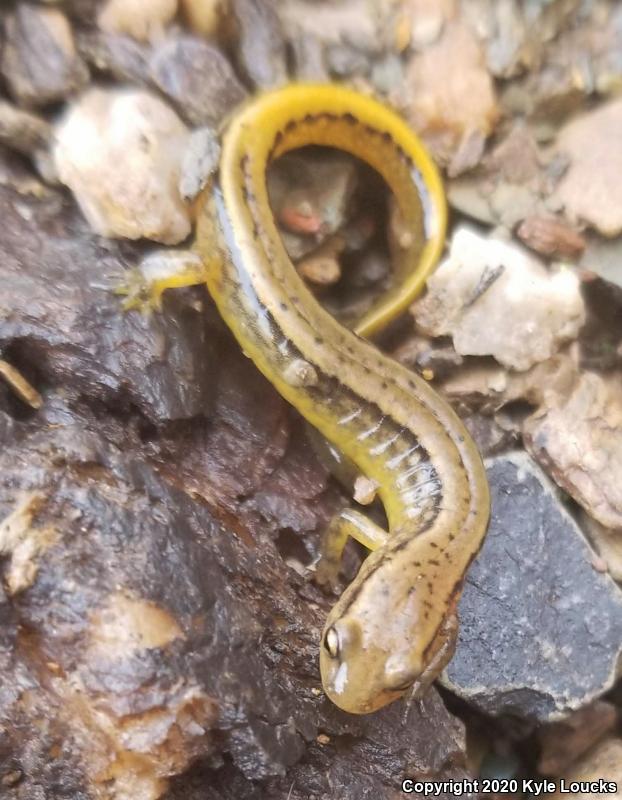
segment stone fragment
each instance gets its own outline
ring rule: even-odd
[[[44,119],[32,113],[20,109],[8,102],[0,100],[0,144],[4,145],[19,152],[29,155],[48,145],[51,132],[51,127]]]
[[[545,199],[549,191],[548,178],[541,154],[532,132],[526,125],[516,122],[511,129],[482,160],[476,171],[449,182],[447,189],[450,204],[465,215],[490,225],[501,225],[511,228],[528,216],[546,212]],[[457,151],[454,160],[460,155]]]
[[[77,53],[71,28],[66,18],[58,9],[38,7],[22,2],[5,21],[6,37],[1,57],[0,68],[11,93],[17,101],[27,106],[40,106],[62,100],[80,88],[88,81],[89,75],[87,67]]]
[[[287,81],[286,49],[284,35],[276,8],[269,0],[230,0],[230,11],[237,28],[237,58],[239,67],[255,87],[262,88],[269,88],[283,84]]]
[[[562,776],[576,760],[614,728],[618,720],[618,715],[615,705],[601,700],[597,701],[571,714],[567,719],[543,727],[537,732],[540,745],[540,754],[538,762],[538,771],[543,775]]]
[[[32,169],[27,166],[22,159],[15,157],[15,153],[0,145],[0,187],[12,187],[22,195],[49,199],[54,198],[54,202],[59,208],[64,200],[60,192],[55,192],[47,187],[33,175]],[[36,151],[35,160],[38,156],[42,151]]]
[[[179,190],[181,195],[186,202],[192,201],[205,186],[211,175],[215,173],[218,166],[221,149],[219,138],[213,128],[208,127],[195,130],[191,133],[187,148],[183,156],[179,184]]]
[[[116,236],[136,239],[143,237],[169,244],[181,242],[190,232],[189,211],[182,202],[178,188],[181,158],[188,140],[188,130],[173,111],[160,99],[140,90],[112,90],[90,89],[57,125],[54,158],[60,180],[71,188],[84,214],[95,231],[104,236]]]
[[[526,421],[524,431],[526,446],[533,455],[565,490],[599,522],[609,528],[622,528],[622,379],[615,373],[606,378],[595,373],[584,372],[569,394],[552,394],[547,398],[548,402]]]
[[[268,190],[271,204],[276,220],[286,233],[284,240],[290,256],[297,259],[312,251],[329,236],[340,230],[344,226],[354,193],[358,185],[357,163],[344,154],[328,153],[318,153],[311,155],[300,153],[287,154],[271,167],[268,173]]]
[[[422,50],[438,40],[445,24],[456,15],[456,0],[407,0],[402,5],[402,16],[398,23],[400,27],[406,24],[408,30],[404,41],[416,50]]]
[[[53,527],[37,524],[35,520],[40,509],[45,503],[44,496],[35,492],[27,492],[16,500],[15,506],[5,518],[0,520],[0,555],[5,561],[3,581],[8,595],[13,595],[24,591],[35,582],[41,560],[45,560],[45,554],[56,542],[56,532]]]
[[[595,800],[602,800],[604,795],[601,785],[601,781],[605,781],[611,787],[606,796],[612,800],[622,800],[622,739],[612,736],[597,745],[567,771],[564,776],[565,784],[565,791],[558,790],[549,797],[553,800]],[[576,791],[568,791],[574,782],[594,782],[593,791],[586,790],[580,785],[576,786]]]
[[[486,51],[488,67],[493,75],[504,78],[512,77],[524,67],[523,54],[529,39],[521,7],[516,4],[511,0],[500,0],[490,6],[491,15],[490,26],[495,33],[488,41]]]
[[[217,33],[223,17],[226,4],[225,0],[179,0],[180,9],[183,17],[192,31],[204,37],[214,37]]]
[[[154,41],[161,38],[167,25],[171,22],[177,12],[178,0],[108,0],[98,14],[98,23],[101,30],[111,33],[126,34],[139,41]]]
[[[409,120],[415,129],[423,136],[436,158],[444,164],[450,164],[463,142],[477,133],[485,138],[492,132],[498,115],[497,105],[492,80],[485,66],[482,50],[468,27],[458,20],[446,25],[440,38],[420,53],[414,53],[408,68],[402,101]]]
[[[151,49],[149,45],[137,41],[129,36],[113,33],[108,33],[98,30],[78,31],[76,39],[79,51],[84,59],[99,72],[106,74],[121,82],[128,82],[140,85],[146,85],[150,82],[149,69],[149,60],[151,56]]]
[[[340,43],[336,44],[329,44],[326,48],[326,60],[330,73],[338,79],[343,79],[351,76],[362,75],[367,75],[370,69],[370,60],[367,54],[346,43]]]
[[[325,61],[322,43],[318,37],[311,34],[307,35],[296,30],[287,37],[292,56],[294,67],[294,73],[299,81],[318,82],[328,82],[330,78]]]
[[[622,149],[619,144],[622,133],[622,99],[618,99],[593,110],[571,121],[561,129],[556,141],[556,150],[570,157],[570,166],[562,177],[553,198],[563,206],[567,215],[574,219],[586,222],[605,236],[613,237],[622,232]]]
[[[363,52],[375,52],[378,47],[380,27],[383,16],[381,7],[363,0],[344,0],[338,3],[319,3],[314,6],[313,13],[309,13],[309,4],[304,0],[292,0],[279,8],[279,16],[288,39],[292,37],[314,38],[324,44],[348,44]]]
[[[510,115],[518,113],[532,116],[544,129],[548,128],[554,133],[559,120],[584,105],[590,95],[615,93],[622,77],[622,60],[620,56],[622,41],[622,11],[619,4],[592,4],[580,8],[570,2],[562,12],[560,4],[536,4],[541,7],[533,17],[533,6],[523,53],[528,55],[525,65],[527,69],[522,80],[509,82],[501,99]]]
[[[150,63],[151,78],[158,87],[175,105],[186,121],[195,126],[208,124],[216,125],[239,104],[246,98],[247,92],[237,78],[227,58],[217,47],[199,38],[186,35],[173,37],[162,43],[155,51]]]
[[[463,355],[493,355],[502,365],[519,370],[525,370],[555,353],[562,343],[576,337],[585,317],[584,306],[577,276],[564,267],[551,272],[519,246],[490,237],[483,236],[465,227],[456,230],[451,242],[449,255],[428,281],[426,296],[414,304],[412,311],[418,325],[426,334],[434,336],[451,335],[457,352]]]
[[[613,281],[601,279],[592,272],[583,272],[582,277],[582,292],[586,305],[587,319],[579,338],[577,352],[582,369],[605,373],[622,368],[622,326],[620,322],[622,315],[622,287]]]
[[[584,527],[595,549],[604,563],[609,574],[617,581],[622,583],[622,529],[613,529],[605,527],[592,518],[588,514],[584,514],[583,521]]]
[[[451,402],[462,403],[477,407],[496,408],[502,404],[508,387],[508,372],[492,362],[490,364],[476,365],[468,364],[463,368],[442,381],[442,392]]]
[[[587,245],[580,262],[582,268],[599,276],[605,281],[622,289],[622,237],[617,237],[613,239],[605,239],[601,237],[593,237],[588,240]]]
[[[343,248],[343,241],[338,238],[329,239],[319,248],[303,258],[297,265],[297,269],[300,275],[315,286],[329,286],[334,284],[341,278],[341,269],[338,258],[339,253]]]
[[[583,253],[586,243],[585,238],[571,226],[563,220],[549,215],[531,215],[523,219],[516,232],[519,239],[530,248],[543,255],[550,257],[576,259]]]
[[[459,610],[461,624],[455,656],[444,673],[444,685],[485,712],[496,715],[508,714],[535,721],[551,721],[592,701],[613,686],[622,649],[622,593],[609,576],[593,569],[594,554],[575,521],[564,508],[549,480],[527,455],[518,453],[490,459],[487,469],[491,488],[492,508],[490,527],[482,549],[467,576]]]

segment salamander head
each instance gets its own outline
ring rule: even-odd
[[[360,621],[351,615],[333,621],[330,617],[323,634],[320,655],[320,668],[324,690],[331,700],[344,711],[361,714],[375,711],[404,694],[422,674],[421,663],[414,650],[403,649],[391,653],[374,641],[366,641]]]
[[[329,614],[320,645],[320,668],[324,690],[331,700],[342,709],[351,713],[370,713],[393,701],[412,689],[419,695],[438,676],[453,654],[457,632],[456,607],[460,589],[456,586],[448,597],[440,598],[440,589],[433,597],[427,580],[412,580],[412,574],[400,568],[395,559],[385,560],[381,568],[375,568],[374,560],[382,558],[374,553],[367,560],[357,579],[351,584]]]

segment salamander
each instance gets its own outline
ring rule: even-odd
[[[418,694],[437,677],[453,654],[457,630],[456,608],[467,569],[481,546],[489,518],[489,495],[485,470],[474,442],[453,410],[424,380],[383,354],[366,339],[410,305],[437,261],[443,245],[446,214],[441,180],[432,161],[408,124],[382,104],[346,88],[332,85],[294,85],[256,97],[232,117],[223,135],[219,167],[197,200],[196,248],[208,290],[240,346],[281,395],[375,486],[389,525],[386,531],[357,509],[347,508],[331,523],[326,534],[324,556],[318,568],[319,578],[334,579],[347,537],[351,535],[371,550],[356,576],[329,613],[320,643],[320,668],[324,691],[338,707],[353,713],[370,713],[409,691]],[[265,174],[270,163],[288,151],[309,145],[329,146],[350,153],[378,171],[393,192],[405,230],[412,233],[394,255],[394,284],[349,331],[323,309],[298,275],[286,251],[270,210]]]

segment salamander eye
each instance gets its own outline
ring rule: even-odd
[[[329,654],[332,658],[336,658],[339,656],[340,648],[339,636],[336,629],[334,627],[330,627],[327,631],[324,640],[324,645]]]

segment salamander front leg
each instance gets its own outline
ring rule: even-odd
[[[324,535],[322,545],[322,552],[316,570],[316,580],[320,585],[336,586],[343,553],[348,537],[354,538],[370,550],[375,550],[384,545],[388,538],[388,533],[362,513],[352,509],[346,509],[332,519]]]
[[[124,296],[123,306],[125,310],[134,309],[145,311],[160,310],[163,292],[168,289],[185,287],[205,283],[206,275],[206,268],[198,254],[189,250],[163,250],[152,253],[142,260],[140,266],[127,272],[123,282],[114,288],[116,294]]]
[[[455,649],[459,625],[458,615],[454,607],[445,619],[437,633],[432,657],[419,677],[414,683],[408,693],[403,718],[403,722],[407,720],[408,713],[413,700],[419,700],[424,694],[429,685],[438,677],[453,656]]]

